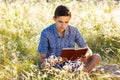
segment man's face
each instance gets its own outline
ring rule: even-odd
[[[60,16],[55,18],[54,16],[54,20],[56,23],[57,30],[60,32],[63,32],[66,28],[68,25],[69,21],[71,17],[69,16]]]

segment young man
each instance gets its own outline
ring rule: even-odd
[[[40,42],[38,48],[38,50],[40,54],[40,60],[43,61],[44,61],[45,58],[48,58],[53,52],[55,55],[56,56],[60,56],[61,52],[63,48],[73,48],[75,47],[75,43],[81,48],[87,47],[89,48],[86,43],[82,36],[76,27],[74,27],[70,25],[68,25],[69,22],[71,18],[71,13],[67,7],[62,5],[61,5],[57,7],[55,11],[53,19],[54,19],[55,23],[51,25],[45,29],[41,32]],[[81,58],[81,62],[82,60],[85,64],[85,69],[88,73],[89,72],[100,62],[101,58],[98,54],[92,54],[91,50],[89,49],[87,53],[84,58]]]

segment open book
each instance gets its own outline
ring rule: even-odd
[[[87,47],[85,48],[81,48],[77,49],[71,48],[63,48],[61,55],[61,57],[64,57],[68,59],[69,60],[74,60],[79,58],[83,55],[85,55],[88,49]]]

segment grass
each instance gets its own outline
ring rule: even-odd
[[[56,0],[47,2],[44,0],[33,0],[27,1],[29,0],[23,1],[25,0],[18,1],[20,0],[14,0],[11,2],[6,2],[6,3],[2,0],[0,3],[0,79],[3,80],[12,80],[16,79],[21,80],[52,80],[50,79],[55,80],[57,79],[62,80],[74,80],[81,80],[102,80],[119,79],[119,77],[115,77],[108,74],[98,73],[89,75],[84,73],[81,74],[83,75],[79,75],[79,73],[70,73],[63,71],[53,72],[52,73],[50,69],[48,72],[42,72],[40,68],[39,69],[40,64],[39,59],[39,53],[37,52],[37,48],[39,41],[40,33],[43,29],[49,25],[54,22],[52,18],[54,11],[54,10],[58,5],[63,4],[69,7],[72,13],[72,18],[70,22],[70,24],[75,26],[80,30],[87,42],[90,47],[94,53],[99,53],[102,57],[103,59],[100,65],[109,64],[116,64],[120,66],[119,62],[120,60],[120,45],[119,47],[120,41],[120,25],[119,21],[120,17],[120,4],[117,2],[111,0],[105,1],[94,1],[96,2],[88,1],[81,2],[79,1],[72,1],[68,0],[62,1],[63,0],[55,1]]]

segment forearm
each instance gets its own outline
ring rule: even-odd
[[[88,50],[85,56],[87,57],[85,58],[90,58],[88,57],[92,56],[92,54],[93,54],[91,49],[87,46]]]

